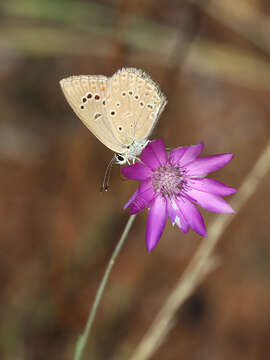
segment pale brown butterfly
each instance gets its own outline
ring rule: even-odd
[[[121,165],[127,163],[135,161],[149,141],[148,138],[156,124],[160,115],[164,108],[167,102],[165,97],[155,82],[144,71],[134,68],[122,68],[110,77],[99,75],[87,75],[71,76],[60,81],[61,88],[68,102],[76,114],[87,127],[101,142],[115,153],[114,162]]]

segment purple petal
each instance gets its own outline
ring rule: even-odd
[[[196,232],[200,235],[203,236],[207,236],[207,232],[202,215],[201,214],[194,204],[193,204],[188,200],[184,198],[182,198],[177,200],[177,204],[185,219],[188,225]]]
[[[157,244],[164,230],[164,229],[166,222],[166,201],[163,197],[159,196],[157,196],[153,202],[149,211],[148,218],[147,217],[146,236],[146,243],[147,249],[150,253],[151,252]]]
[[[151,177],[152,173],[151,169],[147,166],[143,164],[139,163],[135,163],[137,164],[122,167],[121,171],[123,175],[124,176],[129,179],[138,180],[144,180],[150,177]]]
[[[166,163],[167,159],[167,155],[164,143],[162,139],[158,139],[158,140],[151,141],[147,146],[142,152],[141,156],[141,160],[148,166],[153,170],[154,170],[161,165]]]
[[[225,184],[216,180],[208,178],[205,178],[201,179],[189,179],[188,184],[191,188],[196,189],[200,191],[206,192],[221,196],[227,196],[233,194],[237,192],[237,190],[232,187],[228,186]]]
[[[193,199],[194,203],[195,202],[202,207],[210,211],[217,213],[234,213],[234,211],[230,205],[222,198],[219,196],[213,194],[200,191],[194,189],[190,189],[187,193],[188,196]]]
[[[175,225],[175,217],[177,216],[178,210],[177,208],[176,210],[174,206],[173,208],[172,200],[168,198],[167,201],[167,214],[173,226]]]
[[[142,193],[146,191],[150,188],[151,188],[153,192],[153,187],[151,179],[147,179],[142,181],[141,182],[138,189],[139,192]]]
[[[173,226],[176,224],[184,233],[187,233],[189,228],[189,227],[185,220],[183,215],[177,205],[174,199],[167,199],[167,213],[170,220]]]
[[[150,205],[152,201],[155,197],[156,196],[153,190],[152,186],[151,181],[147,180],[143,181],[142,181],[137,191],[137,195],[136,196],[130,205],[130,214],[135,214],[141,211]]]
[[[179,162],[185,153],[188,148],[188,146],[184,146],[186,147],[179,147],[175,149],[172,150],[169,155],[169,161],[173,163],[175,163]]]
[[[136,197],[138,193],[138,191],[137,189],[128,201],[124,206],[123,209],[125,210],[129,207]]]
[[[235,155],[231,154],[218,154],[220,155],[207,156],[194,160],[194,161],[187,165],[187,171],[188,169],[187,175],[191,177],[195,177],[199,176],[206,175],[210,172],[216,171],[220,169],[226,165],[233,157]]]
[[[178,152],[180,154],[177,156],[176,154],[172,157],[174,158],[173,163],[177,157],[180,158],[178,160],[182,166],[183,165],[184,165],[191,162],[197,158],[203,150],[204,144],[202,141],[200,144],[196,145],[188,146],[184,152],[179,149],[180,150],[175,149],[174,152]]]

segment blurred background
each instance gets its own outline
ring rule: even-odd
[[[236,153],[234,160],[214,177],[238,189],[264,149],[270,137],[270,5],[268,0],[225,0],[221,1],[199,0],[158,0],[154,1],[130,0],[10,0],[0,2],[0,102],[1,108],[0,131],[0,276],[1,282],[0,305],[0,359],[15,360],[72,359],[75,341],[85,325],[89,310],[105,267],[128,218],[122,207],[136,188],[136,182],[121,180],[118,166],[113,167],[110,192],[103,193],[99,191],[106,167],[113,155],[83,125],[68,105],[59,87],[59,80],[70,75],[87,74],[103,74],[109,76],[124,65],[141,68],[159,83],[169,102],[151,138],[162,137],[169,148],[205,142],[204,155],[228,152]],[[266,176],[251,199],[234,217],[232,222],[220,239],[217,251],[223,264],[208,277],[179,311],[169,336],[152,358],[156,360],[241,360],[270,359],[270,229],[269,225],[270,179]],[[164,302],[195,251],[204,239],[191,231],[186,236],[168,224],[157,248],[150,254],[146,252],[144,235],[146,220],[146,211],[138,216],[114,269],[103,299],[85,355],[88,360],[128,359]],[[216,215],[202,211],[208,225]]]

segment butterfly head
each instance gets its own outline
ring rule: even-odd
[[[120,164],[118,165],[123,165],[127,163],[130,164],[131,161],[134,164],[136,160],[139,160],[138,156],[141,154],[142,150],[146,147],[149,142],[150,141],[145,139],[139,141],[135,140],[129,145],[124,147],[124,152],[120,154],[115,154],[115,163]]]

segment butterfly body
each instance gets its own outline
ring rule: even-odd
[[[68,102],[76,114],[87,127],[103,144],[116,153],[115,162],[119,164],[123,164],[130,161],[134,162],[148,142],[148,138],[166,104],[166,99],[158,87],[147,74],[140,70],[133,68],[123,68],[118,71],[110,78],[100,75],[89,75],[71,76],[60,81],[61,88]]]

